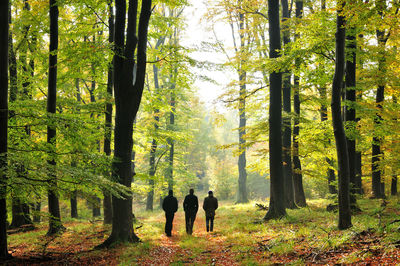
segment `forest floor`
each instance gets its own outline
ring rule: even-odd
[[[247,204],[234,204],[230,202],[221,202],[216,216],[214,233],[205,232],[205,220],[203,211],[199,210],[194,227],[194,233],[190,236],[185,233],[184,212],[181,207],[175,216],[172,237],[167,237],[163,234],[165,218],[160,209],[153,212],[137,211],[136,216],[138,221],[135,225],[137,235],[142,239],[140,243],[119,245],[110,249],[95,250],[94,247],[106,239],[110,231],[110,226],[103,227],[101,221],[75,220],[65,221],[66,231],[61,235],[50,238],[45,236],[47,225],[41,224],[33,231],[9,235],[9,250],[15,258],[5,263],[11,265],[52,265],[56,264],[103,265],[257,265],[284,264],[352,264],[393,265],[400,264],[400,198],[395,197],[386,201],[366,199],[359,200],[362,212],[352,217],[353,228],[341,231],[337,229],[337,213],[328,212],[324,209],[329,202],[325,200],[310,201],[307,208],[288,210],[288,216],[280,220],[259,223],[266,211],[257,209],[254,202]]]

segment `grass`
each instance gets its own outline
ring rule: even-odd
[[[389,199],[384,207],[381,200],[363,199],[357,200],[363,212],[352,217],[353,227],[344,231],[337,230],[337,213],[326,212],[325,207],[330,202],[326,200],[309,201],[307,208],[287,210],[288,215],[279,220],[270,221],[266,223],[258,223],[266,213],[256,209],[255,202],[234,205],[233,202],[221,202],[215,221],[215,233],[205,233],[204,216],[202,210],[198,213],[194,229],[194,234],[190,236],[185,233],[183,211],[177,211],[172,239],[163,235],[165,218],[161,210],[150,211],[138,210],[135,214],[137,221],[134,226],[139,228],[135,230],[141,239],[141,243],[120,245],[113,250],[101,251],[93,250],[93,247],[105,240],[111,230],[109,226],[104,227],[101,222],[88,222],[88,219],[70,220],[65,223],[67,230],[64,234],[53,239],[46,237],[47,224],[40,224],[35,231],[9,235],[10,250],[14,251],[14,256],[29,256],[29,254],[47,254],[70,253],[68,261],[80,262],[85,259],[90,264],[118,264],[124,265],[141,264],[167,264],[174,265],[195,264],[199,265],[218,264],[254,265],[278,263],[292,265],[299,265],[318,262],[323,263],[369,263],[379,261],[383,263],[400,263],[399,248],[392,244],[400,240],[400,222],[390,223],[399,219],[400,209],[399,197]]]

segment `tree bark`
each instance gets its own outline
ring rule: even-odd
[[[245,48],[244,23],[245,18],[243,12],[239,12],[239,26],[240,48],[240,55],[241,59],[238,67],[239,81],[239,131],[239,147],[238,170],[239,174],[238,181],[238,194],[237,203],[244,203],[248,202],[247,189],[247,183],[246,160],[246,141],[245,137],[246,131],[246,82],[247,74],[244,68],[245,61],[243,57],[244,55],[243,53]]]
[[[70,204],[71,208],[70,212],[71,218],[78,218],[77,198],[77,191],[75,188],[70,195]],[[76,78],[75,80],[76,96],[76,100],[79,105],[81,101],[80,84],[79,78]],[[71,166],[72,168],[76,168],[77,166],[76,160],[74,159],[72,159]],[[77,108],[77,112],[79,113],[80,112],[80,108]]]
[[[146,207],[146,211],[147,210],[153,211],[154,195],[154,185],[155,181],[154,178],[156,170],[155,160],[156,156],[157,144],[157,140],[155,136],[152,141],[151,150],[150,148],[149,169],[149,184],[150,190],[147,195]],[[158,69],[156,65],[154,63],[153,68],[154,80],[155,92],[157,100],[158,100],[159,88],[158,73]],[[154,131],[156,135],[158,130],[159,126],[158,124],[159,122],[159,109],[155,107],[154,112]],[[156,44],[156,48],[157,50],[157,46]]]
[[[0,79],[0,169],[7,170],[7,157],[8,145],[7,141],[8,137],[8,58],[9,18],[9,0],[0,1]],[[8,254],[7,240],[7,206],[6,202],[7,192],[7,176],[6,171],[2,171],[0,178],[0,260],[8,259],[11,255]]]
[[[19,192],[15,193],[11,193],[12,203],[12,220],[10,228],[16,228],[26,224],[32,224],[32,220],[30,218],[29,209],[29,205],[25,203],[21,200],[21,191],[17,186],[13,188]],[[10,94],[9,101],[13,103],[17,101],[18,95],[23,96],[18,90],[18,73],[17,56],[13,46],[13,35],[10,29],[8,38],[9,42],[9,62],[10,84]],[[20,43],[20,50],[19,61],[21,62],[23,74],[27,75],[27,64],[26,60],[27,56],[27,36],[29,27],[25,25],[22,29],[23,39]],[[26,175],[26,171],[24,166],[20,161],[15,161],[11,164],[17,165],[15,167],[18,176],[22,177]],[[15,127],[16,121],[15,112],[11,110],[9,113],[10,124]],[[23,94],[27,94],[27,90],[28,82],[22,82]],[[14,145],[19,145],[18,140],[22,140],[25,136],[19,135],[17,136]],[[8,10],[9,18],[9,22],[11,25],[11,4]],[[23,10],[28,9],[26,1]],[[25,133],[30,133],[27,127]]]
[[[107,89],[107,96],[105,110],[105,124],[104,147],[104,152],[107,156],[111,156],[111,150],[112,128],[112,120],[113,106],[112,102],[113,92],[113,62],[110,62],[108,66]],[[110,191],[104,190],[103,193],[103,202],[104,224],[112,224],[112,199]],[[109,35],[108,40],[110,45],[112,45],[114,41],[114,11],[112,3],[112,0],[108,0],[109,15],[108,17],[109,31]],[[104,174],[110,178],[110,172],[108,171]]]
[[[48,84],[47,107],[48,116],[51,120],[52,115],[56,113],[57,81],[57,60],[58,38],[58,18],[59,14],[57,2],[56,0],[50,0],[50,40],[49,61]],[[48,235],[53,235],[59,232],[63,229],[61,222],[56,178],[54,174],[56,165],[55,155],[54,151],[49,153],[49,157],[48,161],[49,167],[49,183],[48,194],[49,224]],[[51,145],[52,149],[55,149],[56,143],[56,128],[52,125],[47,125],[47,142]]]
[[[356,187],[356,193],[360,195],[364,193],[362,186],[362,156],[361,151],[356,151],[355,167]],[[357,94],[356,92],[356,101],[361,103],[362,99],[362,92],[358,92]],[[360,124],[360,120],[361,120],[360,116],[356,117],[356,124]],[[358,65],[362,68],[363,66],[363,61],[359,59]],[[363,38],[363,34],[359,34],[358,36],[359,38]],[[358,47],[360,53],[362,51],[361,47]],[[357,146],[357,141],[356,143],[356,148]]]
[[[378,86],[376,94],[376,105],[378,110],[374,118],[374,125],[377,129],[381,125],[382,121],[381,113],[383,108],[382,104],[384,101],[384,92],[385,88],[384,81],[385,63],[386,65],[385,55],[384,51],[387,39],[384,31],[378,29],[376,32],[378,43],[379,50],[380,48],[378,59],[378,71],[380,78],[378,78]],[[383,157],[383,152],[381,149],[381,145],[383,141],[382,137],[374,133],[372,144],[372,190],[374,198],[385,198],[385,193],[382,178],[382,171],[380,168],[380,163]],[[383,17],[383,11],[385,8],[385,2],[386,1],[382,0],[377,1],[377,7],[378,13],[382,19]]]
[[[283,109],[285,113],[283,120],[283,168],[284,184],[285,204],[287,208],[292,209],[298,208],[295,203],[294,190],[291,154],[291,138],[292,134],[291,129],[291,74],[289,70],[285,70],[283,74]],[[282,8],[282,28],[283,44],[286,46],[290,44],[290,34],[288,25],[284,24],[290,19],[289,9],[287,0],[281,0]],[[283,49],[289,49],[288,47]]]
[[[133,127],[133,123],[140,105],[144,85],[146,66],[146,54],[147,36],[149,21],[151,13],[151,0],[143,0],[141,5],[139,21],[137,20],[138,6],[138,0],[129,0],[127,28],[125,32],[126,16],[126,0],[115,0],[116,11],[115,30],[114,83],[114,87],[116,107],[116,111],[114,135],[114,159],[112,165],[112,178],[129,189],[133,178],[132,165],[131,161],[133,140],[132,137]],[[128,194],[123,198],[119,198],[113,195],[112,202],[113,208],[112,231],[108,239],[98,247],[107,247],[116,242],[136,242],[140,240],[133,231],[132,195]],[[134,54],[137,49],[137,62],[136,72],[134,72],[135,58]],[[138,21],[138,30],[136,30],[137,26]]]
[[[292,152],[293,159],[293,169],[292,173],[293,177],[294,190],[295,202],[297,206],[302,207],[308,206],[307,205],[303,185],[303,180],[301,169],[301,162],[299,156],[299,147],[298,138],[300,130],[299,124],[300,118],[300,80],[299,76],[294,76],[294,94],[293,99],[294,113],[293,140],[293,154]],[[296,18],[301,19],[303,12],[303,0],[297,0],[295,4],[296,12]],[[296,57],[296,68],[300,68],[300,59]],[[296,39],[300,38],[299,34],[295,34]]]
[[[279,218],[286,215],[284,191],[284,185],[282,163],[282,139],[281,135],[282,121],[282,115],[281,111],[282,105],[282,73],[275,71],[270,74],[270,97],[269,120],[269,148],[270,152],[269,156],[270,172],[270,189],[271,193],[269,209],[264,218],[264,220]],[[281,49],[280,26],[279,15],[279,0],[268,0],[269,39],[270,57],[271,59],[280,57],[279,52]]]
[[[167,138],[167,142],[169,146],[169,156],[167,157],[168,165],[167,171],[166,173],[166,177],[168,185],[168,190],[173,190],[174,181],[173,176],[174,153],[174,140],[171,138]],[[170,130],[174,130],[175,118],[175,112],[176,106],[174,89],[175,87],[175,83],[176,82],[172,81],[171,87],[170,100],[170,107],[171,109],[169,119],[169,123],[166,127]],[[173,80],[174,73],[172,74],[170,79]]]
[[[350,27],[347,32],[346,38],[347,44],[346,42],[347,51],[345,73],[345,87],[346,85],[345,95],[347,102],[345,112],[345,119],[350,129],[350,136],[346,136],[349,161],[349,170],[350,192],[350,205],[353,210],[358,209],[357,205],[356,196],[355,198],[357,184],[356,183],[356,143],[354,133],[355,135],[356,113],[355,107],[356,103],[356,50],[357,46],[356,41],[356,27]]]
[[[101,199],[95,195],[94,195],[90,202],[90,204],[92,208],[92,216],[93,218],[98,217],[101,215]],[[92,76],[91,87],[89,90],[90,100],[91,104],[96,102],[95,95],[96,84],[95,77],[96,70],[94,65],[92,61],[91,67],[92,71]],[[96,143],[99,152],[101,152],[101,149],[99,140],[97,140]],[[93,111],[90,115],[91,118],[95,117]],[[93,36],[93,43],[95,43],[95,36]]]
[[[332,87],[332,100],[331,104],[332,112],[332,120],[336,145],[338,164],[339,192],[338,190],[339,210],[339,221],[338,225],[339,229],[346,229],[352,226],[351,221],[351,215],[349,191],[349,163],[347,146],[345,133],[344,131],[341,110],[341,93],[343,82],[345,63],[345,19],[342,12],[345,2],[338,0],[337,3],[337,18],[336,41],[335,72]]]

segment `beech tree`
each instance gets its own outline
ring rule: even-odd
[[[235,51],[240,57],[237,64],[237,70],[239,78],[239,107],[238,105],[239,113],[239,147],[238,170],[239,174],[238,179],[238,192],[237,203],[244,203],[248,202],[247,189],[247,181],[246,158],[246,141],[245,137],[246,131],[246,115],[247,73],[245,67],[246,62],[245,58],[246,54],[246,39],[249,40],[248,36],[246,37],[245,31],[249,31],[245,27],[247,23],[245,23],[245,13],[239,10],[238,19],[239,28],[238,26],[240,45],[238,48],[235,41]],[[233,28],[232,21],[230,26]]]
[[[22,31],[23,38],[18,45],[19,49],[19,57],[17,61],[18,48],[13,46],[13,36],[11,28],[9,31],[9,49],[10,53],[9,58],[10,86],[10,103],[16,103],[17,100],[25,100],[29,98],[29,88],[30,82],[28,78],[31,74],[32,70],[28,70],[27,59],[28,45],[29,47],[28,33],[31,26],[28,22],[23,24]],[[9,228],[15,228],[27,224],[32,224],[29,212],[30,208],[26,200],[26,192],[23,186],[16,185],[11,191],[12,207],[12,221]],[[30,127],[26,125],[23,130],[18,131],[14,131],[12,136],[9,141],[12,146],[20,146],[30,135]],[[15,165],[14,167],[18,175],[19,176],[24,177],[28,174],[24,162],[11,160],[11,165]],[[10,111],[9,124],[12,127],[18,126],[17,118],[14,110]],[[26,16],[30,10],[29,2],[25,0],[22,11]],[[11,21],[11,5],[9,8],[9,17],[10,24],[14,24]],[[19,89],[21,84],[23,90]]]
[[[303,186],[303,176],[301,170],[301,162],[299,156],[299,143],[298,138],[300,130],[299,122],[300,118],[300,78],[297,74],[294,77],[294,93],[293,100],[294,117],[293,136],[293,149],[292,153],[293,161],[293,179],[294,189],[295,203],[300,207],[304,207],[307,205]],[[295,3],[295,11],[297,19],[301,19],[303,15],[303,0],[297,0]],[[300,66],[300,59],[296,58],[295,64],[298,69]],[[297,33],[295,37],[297,39],[301,37]]]
[[[293,176],[291,154],[291,136],[292,138],[291,122],[292,120],[290,115],[291,113],[291,72],[286,69],[283,73],[283,110],[285,115],[283,119],[283,129],[282,127],[283,135],[283,167],[284,183],[286,207],[292,209],[297,207],[295,203],[294,194],[294,189]],[[288,22],[290,18],[289,8],[287,0],[281,0],[282,8],[282,29],[283,43],[285,47],[284,50],[289,49],[290,41],[290,34]]]
[[[338,164],[339,192],[338,190],[339,208],[339,223],[338,225],[339,229],[346,229],[352,226],[351,221],[350,199],[349,194],[349,163],[346,139],[343,125],[341,109],[341,95],[345,66],[345,18],[342,12],[343,12],[344,1],[339,0],[337,3],[337,19],[336,42],[335,70],[332,87],[332,100],[331,104],[332,112],[332,120],[336,145]]]
[[[348,152],[349,162],[349,180],[351,185],[350,192],[350,203],[353,210],[356,210],[356,199],[355,195],[358,187],[356,180],[356,146],[355,135],[356,111],[355,107],[356,101],[356,50],[357,46],[356,41],[356,28],[350,18],[346,18],[349,26],[346,30],[346,52],[345,75],[345,97],[346,101],[345,114],[345,119],[348,131],[346,135]],[[356,4],[351,3],[347,5],[351,8]],[[361,188],[361,181],[359,185]]]
[[[376,35],[378,43],[379,50],[378,59],[378,70],[380,74],[378,80],[378,84],[376,94],[376,105],[378,110],[375,115],[374,120],[374,124],[375,128],[374,131],[378,131],[379,127],[382,123],[382,118],[381,114],[383,107],[383,103],[385,99],[384,95],[385,91],[385,79],[384,77],[386,60],[385,57],[385,46],[390,35],[390,31],[387,33],[379,27],[376,31]],[[382,198],[385,196],[384,181],[382,178],[382,173],[381,162],[383,158],[383,151],[381,147],[383,140],[382,136],[378,134],[374,133],[372,144],[372,189],[374,197],[378,198]],[[382,0],[376,1],[376,6],[379,16],[382,20],[384,17],[384,12],[386,8],[386,1]]]
[[[286,215],[284,191],[284,185],[282,163],[282,139],[281,135],[282,115],[281,108],[282,110],[282,73],[278,70],[274,70],[269,74],[270,88],[269,126],[269,148],[270,182],[271,192],[269,209],[264,218],[264,220],[279,218]],[[268,0],[269,41],[270,57],[272,59],[278,58],[281,48],[281,46],[279,12],[279,0]]]
[[[47,141],[54,151],[50,152],[48,161],[49,167],[49,182],[48,197],[49,215],[50,213],[48,235],[52,235],[58,233],[63,227],[61,223],[61,219],[59,206],[59,202],[56,177],[54,175],[56,164],[55,154],[56,136],[56,130],[55,125],[51,121],[56,111],[57,85],[57,61],[58,39],[58,17],[59,15],[58,4],[56,0],[50,0],[50,33],[49,56],[48,88],[47,103],[47,110],[50,122],[47,127]]]
[[[148,27],[151,13],[151,0],[142,0],[140,9],[138,10],[139,0],[129,0],[128,11],[126,0],[116,0],[115,3],[116,14],[115,19],[115,31],[114,36],[115,53],[113,65],[114,67],[114,87],[116,114],[115,118],[114,141],[114,159],[112,165],[112,178],[125,187],[130,188],[133,176],[131,159],[133,141],[132,137],[133,127],[133,123],[139,108],[143,92],[146,69],[146,51]],[[137,242],[139,239],[133,231],[132,195],[127,195],[122,198],[112,196],[113,215],[111,236],[98,247],[106,247],[118,241],[127,242]]]
[[[105,126],[104,145],[103,149],[106,156],[111,156],[111,150],[112,128],[112,120],[113,106],[112,102],[113,90],[113,67],[111,61],[108,66],[107,77],[107,99],[105,109]],[[110,192],[105,190],[103,193],[104,198],[103,199],[104,224],[112,224],[112,203],[111,196]],[[114,9],[112,4],[112,0],[108,0],[107,4],[108,6],[108,16],[109,34],[108,41],[111,46],[114,41]],[[107,170],[107,176],[109,173]]]
[[[146,210],[153,210],[154,194],[154,181],[156,170],[156,160],[157,140],[155,136],[152,141],[150,152],[149,165],[149,182],[150,190],[147,195]],[[153,66],[154,92],[156,97],[156,101],[159,101],[160,88],[159,83],[159,72],[158,68],[155,63]],[[159,107],[153,109],[154,123],[154,132],[156,135],[159,127],[160,113]],[[163,42],[164,42],[165,38],[159,38],[156,43],[155,47],[156,51]],[[156,57],[156,61],[160,58]]]

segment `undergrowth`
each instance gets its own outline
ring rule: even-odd
[[[165,214],[159,208],[151,212],[139,210],[135,213],[136,220],[135,231],[141,239],[141,243],[120,245],[116,248],[118,252],[115,259],[122,265],[141,264],[154,261],[155,256],[166,256],[170,265],[217,263],[217,259],[222,256],[224,260],[243,265],[253,265],[275,263],[298,265],[317,262],[328,263],[347,263],[370,262],[379,258],[384,259],[383,254],[398,254],[400,235],[400,200],[396,196],[385,201],[374,199],[359,199],[358,204],[362,211],[352,217],[353,228],[341,231],[337,227],[337,213],[325,211],[328,200],[308,201],[308,207],[300,209],[287,210],[287,216],[279,220],[259,223],[266,211],[257,209],[254,202],[236,205],[232,202],[222,201],[215,217],[215,233],[206,233],[204,229],[204,213],[199,209],[193,235],[186,235],[183,211],[178,212],[174,227],[173,238],[165,238],[164,233]],[[52,239],[45,237],[47,226],[43,224],[38,225],[35,231],[9,235],[10,250],[15,254],[49,254],[70,251],[72,260],[84,257],[102,256],[102,251],[93,251],[93,247],[105,240],[110,232],[110,226],[104,226],[101,222],[91,221],[86,218],[65,221],[67,229],[63,234]],[[85,250],[84,256],[79,250]]]

